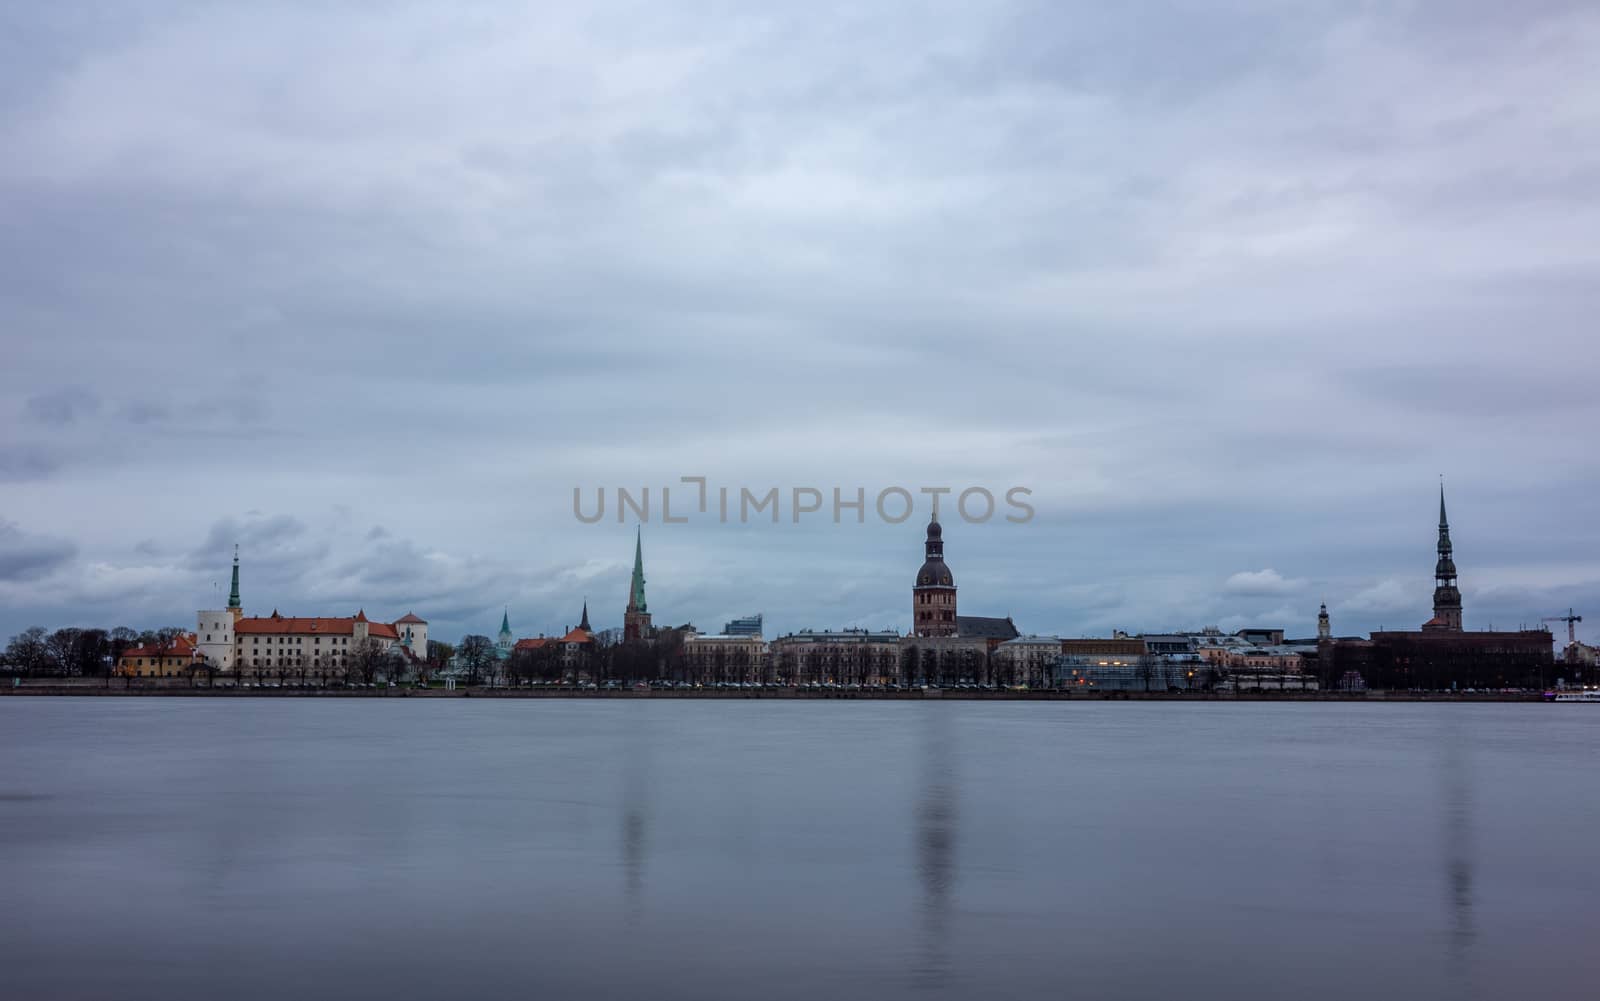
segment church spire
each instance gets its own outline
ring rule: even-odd
[[[503,615],[502,624],[500,628],[500,633],[503,635],[510,634],[512,631],[509,624],[508,607],[503,610]]]
[[[623,640],[629,642],[650,642],[654,634],[645,598],[645,581],[642,559],[642,529],[636,535],[635,557],[629,599],[624,613]]]
[[[1443,485],[1441,480],[1436,571],[1436,585],[1434,599],[1434,617],[1424,628],[1446,631],[1462,631],[1462,605],[1448,524]]]
[[[645,595],[645,580],[642,563],[642,528],[636,535],[636,546],[635,561],[633,569],[629,603],[627,607],[627,611],[644,612],[648,610]]]
[[[236,543],[233,559],[231,588],[227,606],[230,610],[242,609],[240,592],[239,569],[239,558],[238,547]]]
[[[586,632],[592,632],[587,611],[587,603],[585,598],[583,605],[581,620],[578,628]]]

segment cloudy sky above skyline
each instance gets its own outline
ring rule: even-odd
[[[1340,633],[1415,626],[1429,616],[1438,476],[1445,474],[1469,628],[1512,628],[1575,607],[1600,619],[1595,315],[1600,284],[1600,11],[1582,2],[1255,3],[737,4],[224,4],[172,1],[8,5],[0,25],[0,639],[28,625],[184,625],[225,591],[232,545],[242,547],[248,613],[424,615],[444,637],[493,630],[506,606],[521,636],[563,629],[587,597],[598,626],[621,623],[635,527],[573,518],[572,489],[662,487],[694,474],[731,487],[1029,487],[1037,516],[1027,525],[945,523],[963,613],[1013,615],[1024,631],[1070,635],[1269,623],[1306,636],[1324,599]],[[658,621],[715,627],[732,615],[764,610],[770,629],[907,626],[926,510],[907,522],[645,525],[651,607]]]

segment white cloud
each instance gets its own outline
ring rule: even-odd
[[[1239,596],[1276,596],[1294,594],[1304,589],[1307,582],[1303,579],[1286,579],[1275,569],[1268,568],[1257,571],[1243,571],[1232,574],[1224,583],[1223,590],[1227,594]]]

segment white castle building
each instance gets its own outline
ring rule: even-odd
[[[363,610],[350,617],[285,617],[274,610],[271,615],[244,617],[239,586],[239,560],[236,546],[228,608],[220,610],[200,610],[197,614],[196,653],[210,668],[222,672],[298,669],[343,669],[353,651],[369,640],[381,651],[395,650],[411,662],[427,658],[427,622],[411,613],[389,624],[368,619]]]

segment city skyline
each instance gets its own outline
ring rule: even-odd
[[[1430,609],[1430,492],[1447,474],[1469,627],[1501,629],[1600,601],[1600,460],[1573,438],[1600,418],[1592,371],[1600,165],[1592,4],[1241,5],[1202,14],[1188,4],[950,6],[813,4],[802,11],[595,3],[578,12],[483,3],[471,15],[410,5],[388,12],[157,3],[19,7],[4,23],[17,42],[0,68],[0,347],[0,634],[37,624],[186,622],[240,542],[251,554],[252,593],[269,607],[423,609],[448,634],[491,631],[508,603],[534,633],[567,625],[584,593],[610,617],[627,588],[631,526],[575,524],[571,489],[674,483],[685,474],[737,485],[1026,485],[1037,514],[1027,526],[960,526],[958,572],[988,612],[1064,634],[1313,619],[1324,598],[1341,632],[1415,623]],[[921,539],[906,526],[649,526],[653,615],[713,623],[765,606],[772,629],[909,626],[900,569]]]
[[[1229,632],[1244,628],[1280,628],[1292,636],[1316,636],[1321,630],[1320,615],[1329,613],[1335,620],[1338,635],[1362,635],[1381,629],[1412,629],[1422,623],[1392,617],[1378,622],[1375,626],[1359,626],[1342,617],[1339,600],[1320,597],[1306,624],[1286,613],[1295,611],[1286,601],[1306,593],[1310,579],[1291,579],[1271,570],[1238,574],[1223,582],[1221,590],[1226,597],[1232,587],[1247,596],[1284,602],[1276,611],[1200,622],[1152,623],[1135,621],[1109,625],[1075,633],[1052,625],[1049,621],[1036,623],[1020,619],[1003,600],[997,606],[986,593],[974,593],[963,584],[962,613],[979,611],[1015,620],[1017,628],[1025,635],[1107,636],[1117,632],[1147,634],[1194,631],[1212,626]],[[887,629],[907,635],[920,630],[912,622],[911,611],[902,611],[903,624],[892,612],[883,616],[884,621],[870,621],[866,616],[847,616],[845,621],[802,624],[782,608],[769,605],[719,616],[680,615],[671,607],[655,623],[656,628],[693,624],[703,633],[718,633],[717,624],[749,614],[763,615],[776,626],[764,632],[769,638],[798,631],[852,628]],[[611,602],[596,599],[608,594],[607,582],[596,575],[596,591],[586,591],[577,599],[586,621],[591,604],[595,610],[596,632],[615,630],[618,636],[625,635],[627,616],[633,612],[636,600],[641,613],[644,609],[645,562],[643,552],[643,526],[633,524],[634,543],[623,611],[612,609]],[[1543,627],[1540,621],[1546,612],[1512,622],[1496,622],[1490,617],[1474,616],[1473,590],[1465,589],[1467,609],[1463,620],[1457,610],[1457,629],[1463,621],[1468,629],[1492,629],[1496,631]],[[510,630],[517,636],[559,636],[565,634],[578,619],[567,610],[558,608],[549,628],[517,614]],[[494,628],[474,628],[473,620],[440,618],[434,613],[435,637],[456,640],[466,634],[495,635]],[[288,615],[307,614],[307,600],[285,595],[284,600],[271,599],[271,590],[261,602],[244,602],[253,614],[264,615],[267,605]],[[1452,544],[1445,519],[1444,490],[1440,485],[1437,554],[1441,560],[1448,560]],[[229,609],[241,607],[238,544],[235,544],[227,602]],[[515,603],[504,602],[497,613],[503,630]],[[965,524],[958,517],[953,524],[956,539],[960,540],[963,530],[982,526]],[[1439,591],[1430,591],[1433,613],[1438,614]],[[930,544],[940,541],[938,532],[931,533],[925,541]],[[981,566],[984,559],[982,553],[971,553],[974,562]],[[916,578],[916,587],[922,587],[927,566]],[[993,574],[972,574],[980,582],[992,579]],[[1443,574],[1447,566],[1441,562],[1435,567],[1435,575]],[[213,582],[213,594],[222,594],[222,583]],[[419,604],[403,602],[407,615]],[[650,629],[650,615],[644,615],[642,629]],[[928,521],[921,521],[918,532],[929,530]],[[746,597],[759,603],[760,595],[754,592]],[[1409,596],[1411,607],[1419,607],[1415,595]],[[1455,568],[1452,563],[1447,567],[1453,582]],[[1404,610],[1406,605],[1399,601],[1391,608]],[[969,578],[966,572],[957,575],[963,583]],[[133,623],[138,628],[160,623]],[[1462,600],[1459,595],[1454,599],[1458,610]],[[656,571],[651,569],[650,580],[657,580]],[[905,569],[908,581],[911,577],[909,564]],[[913,520],[894,528],[905,529]],[[85,623],[57,623],[48,626],[80,624]],[[661,585],[652,584],[652,594]],[[1431,619],[1425,628],[1440,620]],[[364,598],[355,601],[365,606]]]

